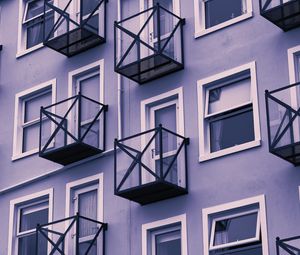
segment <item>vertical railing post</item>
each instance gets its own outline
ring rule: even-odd
[[[269,108],[269,98],[268,100],[269,91],[267,90],[265,90],[265,96],[266,110],[267,124],[268,140],[269,151],[271,152],[272,151],[271,144],[271,134],[270,123]]]
[[[115,195],[118,191],[117,190],[117,139],[115,139],[114,142],[114,189]]]
[[[40,224],[37,224],[36,229],[36,243],[35,248],[36,250],[35,255],[36,255],[40,254],[38,252],[38,232],[40,228]]]
[[[163,129],[162,128],[162,124],[159,124],[159,154],[160,162],[159,160],[160,170],[160,180],[163,180],[163,150],[162,133]],[[154,163],[155,165],[155,162]]]
[[[44,43],[46,38],[45,33],[46,27],[45,23],[46,25],[46,1],[48,0],[44,0],[43,16],[43,43]]]
[[[79,220],[80,222],[79,212],[77,212],[76,215],[76,233],[75,240],[76,238],[75,245],[75,255],[79,255],[79,238],[80,232],[79,234],[80,229],[79,224],[80,224]]]
[[[80,1],[80,15],[79,13],[80,17],[80,28],[82,26],[83,20],[83,14],[82,16],[83,12],[83,1],[82,0],[78,0]]]
[[[117,25],[117,21],[115,21],[114,24],[114,68],[116,71],[117,63],[117,55],[119,55],[119,52],[117,52],[117,39],[118,41],[118,45],[119,43],[119,39],[121,38],[117,38],[117,31],[116,33]]]
[[[82,142],[81,141],[81,105],[82,101],[81,103],[82,98],[80,90],[78,93],[78,121],[77,125],[78,133],[77,131],[78,137],[78,141]]]
[[[43,110],[43,106],[41,106],[40,109],[40,115],[39,130],[39,154],[41,154],[41,149],[42,145],[41,147],[42,141],[42,118]]]
[[[160,21],[160,5],[161,4],[157,3],[157,30],[158,46],[158,50],[159,54],[161,50],[161,36]],[[154,34],[153,37],[155,36]]]
[[[278,237],[276,237],[276,255],[279,255],[279,246],[280,238]]]

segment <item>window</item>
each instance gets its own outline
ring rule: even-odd
[[[252,16],[252,0],[230,0],[226,1],[220,0],[194,0],[195,7],[196,29],[196,37],[209,33],[243,20]]]
[[[44,0],[20,0],[20,26],[19,41],[18,50],[20,54],[29,50],[30,49],[35,49],[42,46],[43,39],[44,15]],[[50,10],[46,10],[46,15],[45,22],[46,31],[50,31],[51,27],[53,27],[54,23],[54,13]]]
[[[103,222],[103,174],[97,175],[78,180],[67,184],[67,193],[68,205],[66,215],[69,216],[75,215],[78,212],[82,216],[91,219],[97,220]],[[79,246],[80,254],[85,251],[95,236],[95,234],[98,229],[98,225],[91,221],[81,219],[79,225],[80,232],[79,233]],[[102,247],[95,242],[90,251],[91,254],[102,254],[101,251]],[[75,249],[75,246],[68,248],[72,250]],[[72,254],[72,251],[69,251],[65,254]]]
[[[21,92],[16,95],[15,110],[15,127],[14,140],[13,159],[15,159],[32,154],[38,152],[39,146],[40,113],[40,106],[49,106],[55,102],[55,88],[56,84],[55,79],[37,86],[25,91]],[[50,136],[52,128],[53,128],[49,120],[44,119],[41,124],[43,127],[43,134],[42,139],[46,139]]]
[[[36,253],[36,228],[37,224],[45,224],[51,222],[52,218],[53,196],[53,189],[49,189],[36,193],[12,200],[11,199],[10,206],[9,233],[9,237],[8,254],[15,255],[30,255]],[[48,253],[48,246],[45,238],[39,238],[39,253],[40,255]]]
[[[200,133],[200,160],[204,160],[235,152],[258,145],[260,139],[259,124],[255,75],[255,62],[242,67],[225,72],[219,75],[198,81],[199,103]]]
[[[177,134],[184,135],[183,103],[183,93],[182,88],[179,88],[152,98],[147,99],[142,101],[141,106],[141,125],[142,129],[141,132],[152,129],[159,126],[160,124],[165,128]],[[167,132],[162,132],[163,156],[163,162],[166,169],[172,161],[178,149],[178,138],[172,134]],[[181,162],[184,162],[184,158],[179,159],[176,164],[174,164],[168,176],[168,181],[180,186],[185,182],[185,176],[184,165],[181,165]],[[150,164],[152,169],[154,169],[159,176],[160,164],[159,136],[156,136],[154,142],[150,144],[151,155]],[[145,182],[153,181],[153,176],[149,174],[145,174],[143,181]],[[142,149],[146,143],[145,139],[142,139]],[[154,134],[151,133],[150,136]]]
[[[184,215],[174,217],[142,225],[143,243],[143,255],[187,255],[187,248],[186,225],[186,216]]]
[[[209,208],[203,209],[203,226],[205,255],[218,254],[226,251],[226,254],[236,254],[237,252],[242,255],[251,253],[256,254],[261,254],[266,255],[268,250],[267,244],[266,229],[265,202],[263,196],[259,196],[230,203]]]

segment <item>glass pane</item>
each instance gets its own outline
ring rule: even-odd
[[[159,124],[162,124],[163,127],[176,133],[177,133],[177,123],[176,104],[175,104],[168,106],[155,111],[155,127],[158,127]],[[165,131],[162,132],[162,137],[163,153],[174,150],[178,147],[177,146],[176,136]],[[160,151],[159,135],[157,135],[155,139],[156,140],[155,145],[155,154],[158,155]]]
[[[246,103],[250,101],[250,97],[251,93],[250,90],[251,86],[250,82],[251,82],[250,78],[246,79],[244,79],[237,82],[232,83],[228,85],[214,89],[209,90],[209,100],[208,113],[210,114],[222,111],[226,109],[235,107],[244,103]]]
[[[253,213],[228,219],[217,221],[215,227],[214,245],[219,245],[228,243],[235,242],[248,239],[253,238],[256,236],[257,218],[257,212]]]
[[[20,225],[20,232],[25,232],[23,231],[31,230],[36,228],[37,224],[43,224],[48,223],[48,208],[44,207],[48,205],[48,202],[34,206],[29,207],[22,209],[21,208]]]
[[[43,106],[47,106],[51,105],[52,99],[52,94],[51,90],[50,90],[45,93],[47,94],[40,95],[28,100],[25,100],[25,114],[24,121],[25,123],[29,121],[30,121],[41,118],[40,117],[40,107]]]
[[[31,151],[29,150],[37,149],[39,146],[39,123],[32,125],[23,129],[23,148],[22,152]]]
[[[97,120],[92,126],[89,130],[84,139],[83,142],[97,148],[99,148],[99,120]],[[89,124],[82,125],[81,128],[81,136],[83,136],[89,127],[90,127],[91,123],[87,123]]]
[[[79,214],[82,216],[92,219],[97,219],[97,190],[94,190],[87,192],[80,194],[79,194],[78,198]],[[83,237],[91,235],[94,235],[98,229],[97,228],[97,224],[88,220],[80,219],[80,226],[79,224],[80,230],[79,237]]]
[[[88,78],[81,81],[80,82],[80,92],[85,96],[99,102],[99,96],[100,92],[99,89],[100,79],[99,74],[97,74],[93,76]]]
[[[180,255],[181,253],[181,234],[179,229],[178,231],[177,231],[166,233],[159,235],[156,236],[156,255]]]
[[[44,10],[44,2],[41,0],[35,0],[37,1],[33,1],[29,3],[28,4],[28,9],[26,15],[26,20],[28,20],[39,15],[43,14]]]
[[[169,172],[164,180],[177,185],[178,183],[178,173],[177,162],[177,158],[172,165],[169,171]],[[163,165],[163,174],[165,174],[170,166],[175,156],[173,155],[174,156],[164,157],[162,161]],[[160,160],[155,160],[155,165],[156,173],[159,177],[160,175]]]
[[[27,32],[27,48],[30,48],[34,46],[43,42],[43,25],[42,21],[39,22],[33,25],[29,26],[28,25]]]
[[[160,32],[161,36],[162,36],[168,33],[171,33],[173,29],[173,23],[174,17],[169,13],[162,9],[160,9]],[[153,3],[155,5],[158,3],[166,9],[170,11],[171,12],[173,12],[173,7],[172,0],[154,0]],[[157,15],[155,15],[153,21],[154,19],[154,38],[157,38],[158,34],[158,28],[157,19]]]
[[[209,28],[216,25],[226,21],[237,17],[245,13],[246,12],[246,8],[244,0],[207,0],[205,3],[205,24],[206,28]]]
[[[31,255],[36,254],[36,242],[35,233],[32,233],[32,234],[22,237],[19,238],[18,247],[18,255]],[[46,255],[47,253],[47,242],[45,238],[43,238],[39,237],[38,248],[38,255]]]
[[[79,255],[86,255],[86,252],[89,247],[91,243],[92,242],[84,242],[79,244]],[[87,255],[97,255],[97,247],[96,243],[94,243],[91,248]]]
[[[100,1],[98,0],[81,0],[83,16],[87,15],[93,12],[95,8],[96,8]]]
[[[255,137],[254,134],[253,111],[251,110],[246,112],[241,113],[228,117],[224,117],[224,119],[217,120],[210,123],[210,138],[211,152],[217,151],[248,142],[253,141]]]
[[[233,249],[233,248],[226,250],[226,255],[262,255],[262,247],[253,246],[249,246],[249,248],[243,250],[237,249]],[[218,255],[220,250],[216,250],[214,251],[210,251],[210,255]],[[288,255],[287,253],[286,255]]]

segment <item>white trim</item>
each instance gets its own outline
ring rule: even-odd
[[[255,61],[254,61],[247,64],[228,70],[206,78],[197,81],[198,100],[198,104],[199,146],[199,160],[200,162],[208,160],[230,154],[241,151],[261,145],[260,123],[259,116],[258,99],[257,88],[256,69],[256,65]],[[205,122],[205,109],[206,87],[210,84],[219,80],[226,78],[230,78],[230,76],[239,75],[237,74],[241,73],[245,71],[250,71],[251,87],[251,94],[250,98],[252,103],[253,113],[254,128],[254,132],[255,140],[242,144],[214,152],[210,152],[210,143],[206,133],[207,128],[207,124]]]
[[[209,215],[229,210],[235,209],[246,206],[252,205],[258,203],[259,207],[259,213],[260,217],[259,217],[261,229],[262,247],[263,255],[268,255],[268,247],[267,228],[266,215],[265,198],[265,194],[257,196],[240,200],[223,204],[202,209],[202,215],[203,235],[203,239],[204,255],[209,255],[209,235],[210,237],[209,231],[210,227],[209,226]]]
[[[22,127],[20,127],[20,118],[22,118],[23,112],[23,108],[22,103],[25,98],[32,95],[37,93],[38,95],[39,91],[41,91],[48,88],[48,87],[51,88],[52,98],[52,103],[53,105],[56,101],[56,79],[51,79],[53,80],[50,80],[30,88],[20,92],[15,95],[15,102],[14,123],[14,127],[13,144],[12,161],[32,155],[38,152],[40,148],[36,148],[32,150],[26,152],[22,152],[23,141],[22,140]],[[53,107],[52,111],[55,113],[55,109]]]
[[[168,225],[179,223],[181,224],[181,255],[188,255],[187,234],[186,214],[181,214],[183,215],[180,215],[165,219],[152,222],[145,224],[142,225],[142,255],[149,255],[151,254],[147,254],[147,250],[148,240],[147,242],[148,236],[148,232],[155,229],[156,228],[164,227],[168,227]]]
[[[10,201],[9,224],[8,223],[9,228],[8,233],[8,253],[6,254],[11,255],[16,254],[16,250],[14,248],[14,244],[13,240],[15,235],[14,231],[16,226],[15,224],[16,208],[20,206],[25,203],[30,203],[30,201],[34,201],[34,200],[43,198],[44,197],[48,196],[49,204],[49,209],[48,222],[51,222],[53,219],[53,188],[51,188],[39,192],[24,196],[14,199]]]
[[[253,13],[252,0],[245,0],[246,2],[246,13],[239,16],[216,25],[206,29],[205,26],[205,21],[204,0],[194,0],[194,7],[195,27],[195,32],[194,37],[197,38],[206,35],[224,28],[253,17]]]
[[[66,184],[66,195],[65,214],[65,218],[67,218],[73,215],[71,211],[71,203],[72,199],[71,197],[72,191],[75,191],[76,189],[80,189],[80,186],[90,185],[94,185],[97,184],[98,188],[98,205],[97,220],[101,222],[104,222],[104,185],[103,181],[104,179],[104,175],[105,174],[102,173],[98,174],[73,181]],[[67,237],[65,246],[66,248],[66,254],[70,254],[68,252],[69,247],[68,243],[70,240],[69,241]],[[65,229],[67,229],[70,223],[71,222],[67,221],[65,223]]]

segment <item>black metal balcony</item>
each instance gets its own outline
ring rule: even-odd
[[[156,79],[184,68],[183,32],[183,26],[186,21],[158,4],[153,7],[139,13],[123,20],[115,23],[114,27],[115,39],[115,72],[120,74],[140,84]]]
[[[40,129],[39,152],[39,156],[57,163],[64,165],[66,165],[103,152],[105,149],[105,123],[108,106],[87,97],[79,93],[79,94],[70,98],[46,107],[41,107],[40,120]]]
[[[105,223],[76,214],[76,215],[49,223],[42,225],[38,225],[36,229],[36,255],[44,254],[45,250],[48,250],[47,254],[52,255],[52,254],[69,255],[92,255],[96,254],[101,255],[105,255],[105,232],[107,229],[107,223]]]
[[[114,149],[115,191],[115,195],[134,201],[143,205],[181,195],[187,194],[187,146],[189,143],[189,139],[184,137],[164,128],[160,125],[159,127],[119,140],[115,140]]]
[[[300,83],[296,83],[270,92],[268,91],[265,92],[267,116],[268,137],[269,143],[269,151],[273,154],[283,159],[288,161],[296,166],[300,165],[300,106],[299,95]]]
[[[288,31],[289,30],[300,26],[300,0],[260,0],[260,12],[262,16],[279,27],[284,31]]]
[[[43,40],[44,45],[69,57],[73,56],[98,45],[105,43],[106,33],[106,4],[108,0],[91,0],[87,1],[79,0],[70,0],[64,1],[60,0],[56,1],[50,0],[44,0],[44,17],[46,20],[49,14],[54,15],[54,24],[50,26],[47,22],[43,22],[44,35]]]
[[[276,239],[276,254],[279,255],[284,255],[288,254],[293,255],[299,255],[300,251],[300,236],[297,236],[293,237],[283,239],[280,239],[278,236]]]

